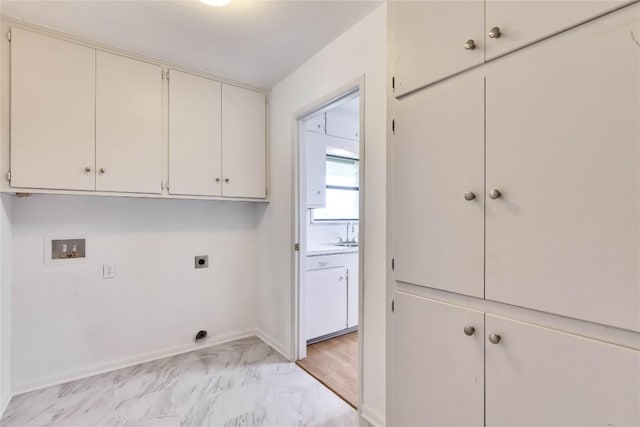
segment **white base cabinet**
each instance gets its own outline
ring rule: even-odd
[[[640,351],[481,312],[401,292],[394,292],[394,310],[392,324],[389,425],[394,426],[559,426],[603,426],[607,425],[638,426],[640,420]]]
[[[345,329],[347,322],[347,269],[343,267],[338,267],[311,271],[308,271],[306,277],[306,332],[307,340],[330,334]]]

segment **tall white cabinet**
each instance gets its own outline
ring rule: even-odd
[[[616,5],[593,2],[532,4],[509,1],[514,20],[531,29],[535,10],[557,10],[557,15],[536,32],[524,33],[512,45],[485,57],[486,64],[467,71],[448,72],[439,83],[402,96],[390,89],[392,169],[391,296],[388,387],[388,425],[449,425],[525,426],[640,425],[640,118],[640,50],[631,35],[640,33],[640,4],[631,5],[596,19],[596,15]],[[391,5],[392,28],[398,30],[391,60],[401,64],[407,54],[422,48],[407,43],[406,4]],[[518,45],[556,32],[590,17],[595,19],[526,48],[495,59]],[[518,29],[505,26],[501,37],[492,37],[485,28],[487,48]],[[501,4],[486,1],[487,23]],[[426,50],[418,52],[435,61],[435,56]],[[469,335],[464,322],[475,327]]]

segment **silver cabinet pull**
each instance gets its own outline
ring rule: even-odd
[[[497,189],[492,189],[489,193],[489,197],[492,199],[497,199],[501,197],[502,195],[502,193]]]
[[[469,191],[464,193],[464,199],[467,201],[471,201],[475,199],[476,197],[475,193]]]
[[[100,168],[99,171],[100,174],[103,174],[107,171],[103,168]]]
[[[92,168],[88,166],[84,168],[84,171],[88,173],[91,172]]]
[[[501,340],[501,336],[499,334],[491,333],[488,338],[490,342],[494,344],[498,344]]]
[[[475,332],[475,328],[472,326],[465,326],[463,330],[466,336],[472,336]]]
[[[471,39],[465,42],[464,47],[467,50],[474,50],[476,47],[475,41]]]
[[[500,28],[496,26],[496,27],[491,28],[488,34],[489,37],[493,39],[495,39],[500,38],[502,34],[501,33]]]
[[[225,183],[229,183],[230,182],[230,178],[225,178],[224,182],[225,180]]]
[[[216,180],[215,181],[218,183],[220,182],[220,178],[218,177],[214,179]]]

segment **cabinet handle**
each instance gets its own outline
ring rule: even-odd
[[[469,41],[468,39],[464,45],[464,48],[467,50],[474,50],[476,47],[475,41],[471,39]]]
[[[491,333],[488,338],[490,342],[494,344],[498,344],[501,340],[501,336],[499,334]]]
[[[465,326],[463,330],[466,336],[472,336],[475,332],[475,328],[472,326]]]
[[[99,171],[100,174],[104,174],[106,172],[104,168],[100,168]]]
[[[84,171],[88,173],[91,172],[92,168],[87,166],[87,167],[84,168]]]
[[[216,180],[215,181],[218,183],[219,183],[221,179],[218,177],[214,179]]]
[[[230,178],[225,178],[224,182],[225,180],[225,183],[229,183],[230,182]]]
[[[464,199],[467,201],[471,201],[475,199],[476,197],[476,196],[473,192],[469,191],[464,193]]]
[[[496,26],[496,27],[491,28],[488,34],[489,37],[493,39],[495,39],[500,38],[502,34],[501,33],[500,28]]]
[[[502,195],[502,193],[497,189],[492,189],[489,193],[489,197],[492,199],[497,199],[501,197]]]

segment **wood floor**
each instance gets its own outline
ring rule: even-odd
[[[297,361],[298,365],[333,391],[353,407],[357,408],[358,397],[357,388],[358,353],[358,331],[307,346],[307,358]]]

